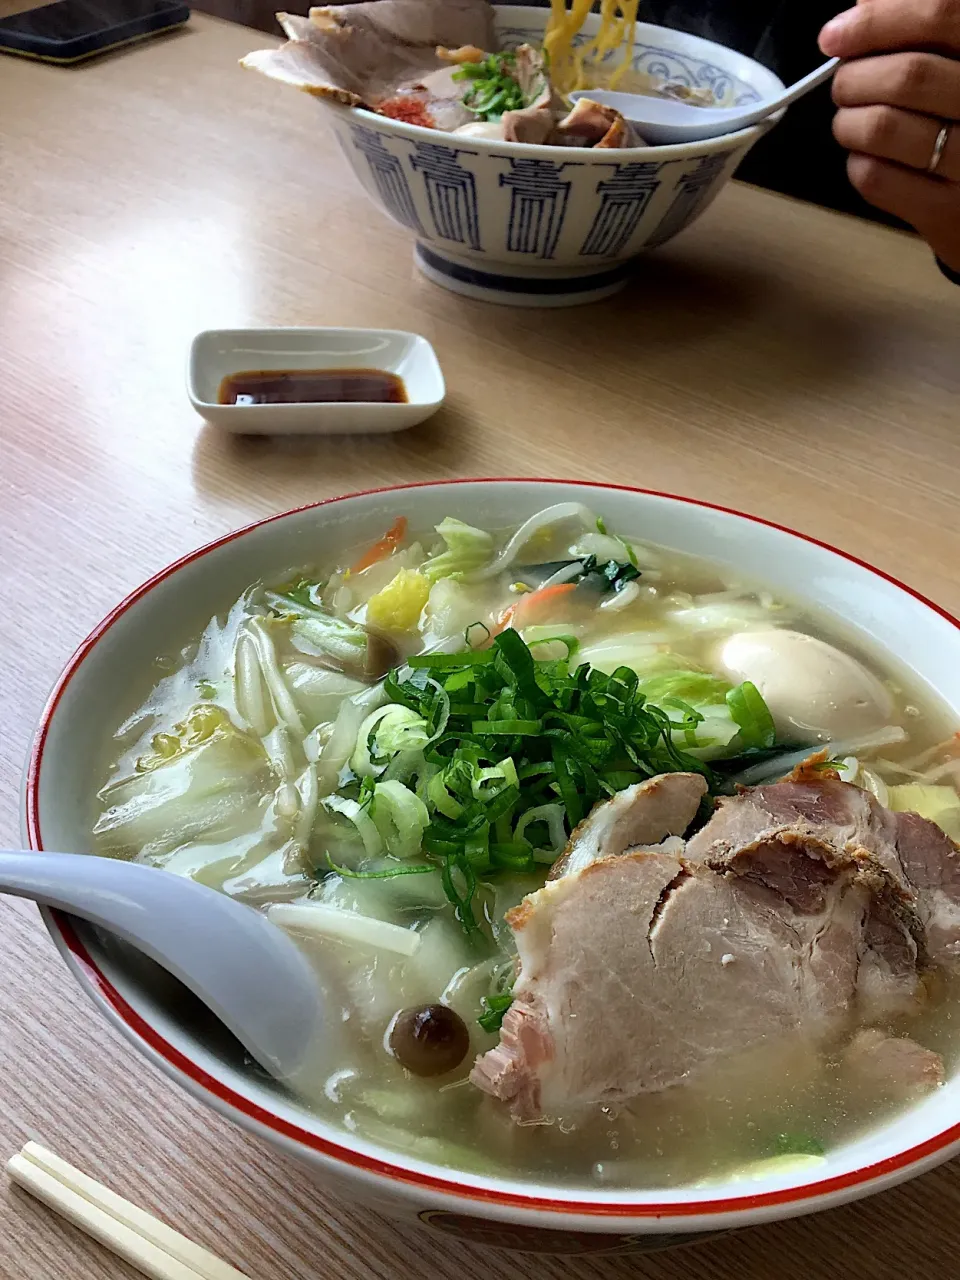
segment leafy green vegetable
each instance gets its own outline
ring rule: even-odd
[[[641,677],[639,684],[640,691],[650,700],[658,703],[665,698],[678,698],[696,706],[724,706],[730,687],[729,683],[711,674],[692,670],[676,669]]]
[[[630,582],[640,577],[640,570],[633,563],[623,563],[613,559],[601,564],[594,554],[583,560],[582,574],[578,581],[584,585],[596,585],[603,591],[619,592]]]
[[[136,759],[135,768],[138,773],[149,772],[187,753],[212,739],[240,735],[226,711],[221,707],[198,704],[190,709],[182,721],[174,725],[171,733],[161,732],[154,735],[151,740],[151,752]]]
[[[143,855],[149,862],[193,841],[225,841],[255,830],[264,819],[258,799],[278,783],[261,741],[235,726],[223,708],[206,702],[193,706],[171,732],[153,734],[150,751],[139,757],[133,771],[102,790],[98,796],[105,806],[93,829],[102,848],[123,856]]]
[[[318,585],[306,579],[302,578],[283,593],[292,601],[308,609],[317,609],[318,605],[315,596]]]
[[[470,526],[452,517],[448,517],[435,527],[447,546],[445,551],[425,561],[420,567],[420,573],[432,583],[442,578],[467,573],[480,568],[493,558],[495,548],[492,536],[485,531]]]

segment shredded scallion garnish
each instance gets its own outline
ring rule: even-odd
[[[516,77],[516,56],[511,52],[489,54],[482,62],[464,62],[453,74],[453,80],[469,82],[462,97],[463,104],[480,120],[498,120],[506,111],[519,110],[525,105],[522,89]]]
[[[394,856],[410,858],[415,815],[425,814],[421,851],[440,872],[443,888],[463,928],[469,933],[479,928],[473,901],[479,881],[503,872],[528,873],[557,855],[569,834],[599,800],[656,774],[681,770],[698,771],[714,781],[709,766],[683,748],[696,744],[696,728],[704,716],[678,697],[665,697],[663,707],[648,702],[635,671],[623,666],[609,675],[583,664],[572,671],[569,660],[539,661],[515,629],[506,629],[487,647],[454,654],[428,654],[409,659],[406,668],[388,674],[384,691],[393,704],[416,714],[429,740],[406,782],[411,802],[404,806],[404,784],[391,782],[392,823],[375,822],[384,784],[363,787],[338,803],[367,841],[376,832]],[[741,711],[757,739],[763,736],[765,706],[748,695]]]

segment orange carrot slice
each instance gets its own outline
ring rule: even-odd
[[[382,538],[367,550],[351,567],[350,573],[358,573],[393,554],[406,535],[408,523],[406,517],[400,516]]]
[[[528,625],[561,599],[576,589],[576,583],[568,582],[544,587],[523,596],[503,611],[499,616],[491,634],[496,635],[509,627],[520,629],[520,625]]]

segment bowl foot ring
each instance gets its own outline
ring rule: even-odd
[[[415,263],[422,274],[433,283],[466,297],[495,304],[528,307],[566,307],[594,302],[610,296],[622,289],[627,279],[629,263],[619,264],[586,274],[508,274],[484,269],[440,254],[423,244],[417,243],[414,252]]]

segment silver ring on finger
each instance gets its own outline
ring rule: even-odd
[[[938,131],[934,144],[930,160],[927,166],[927,172],[932,175],[936,174],[944,154],[948,140],[951,127],[949,123],[944,123]]]

